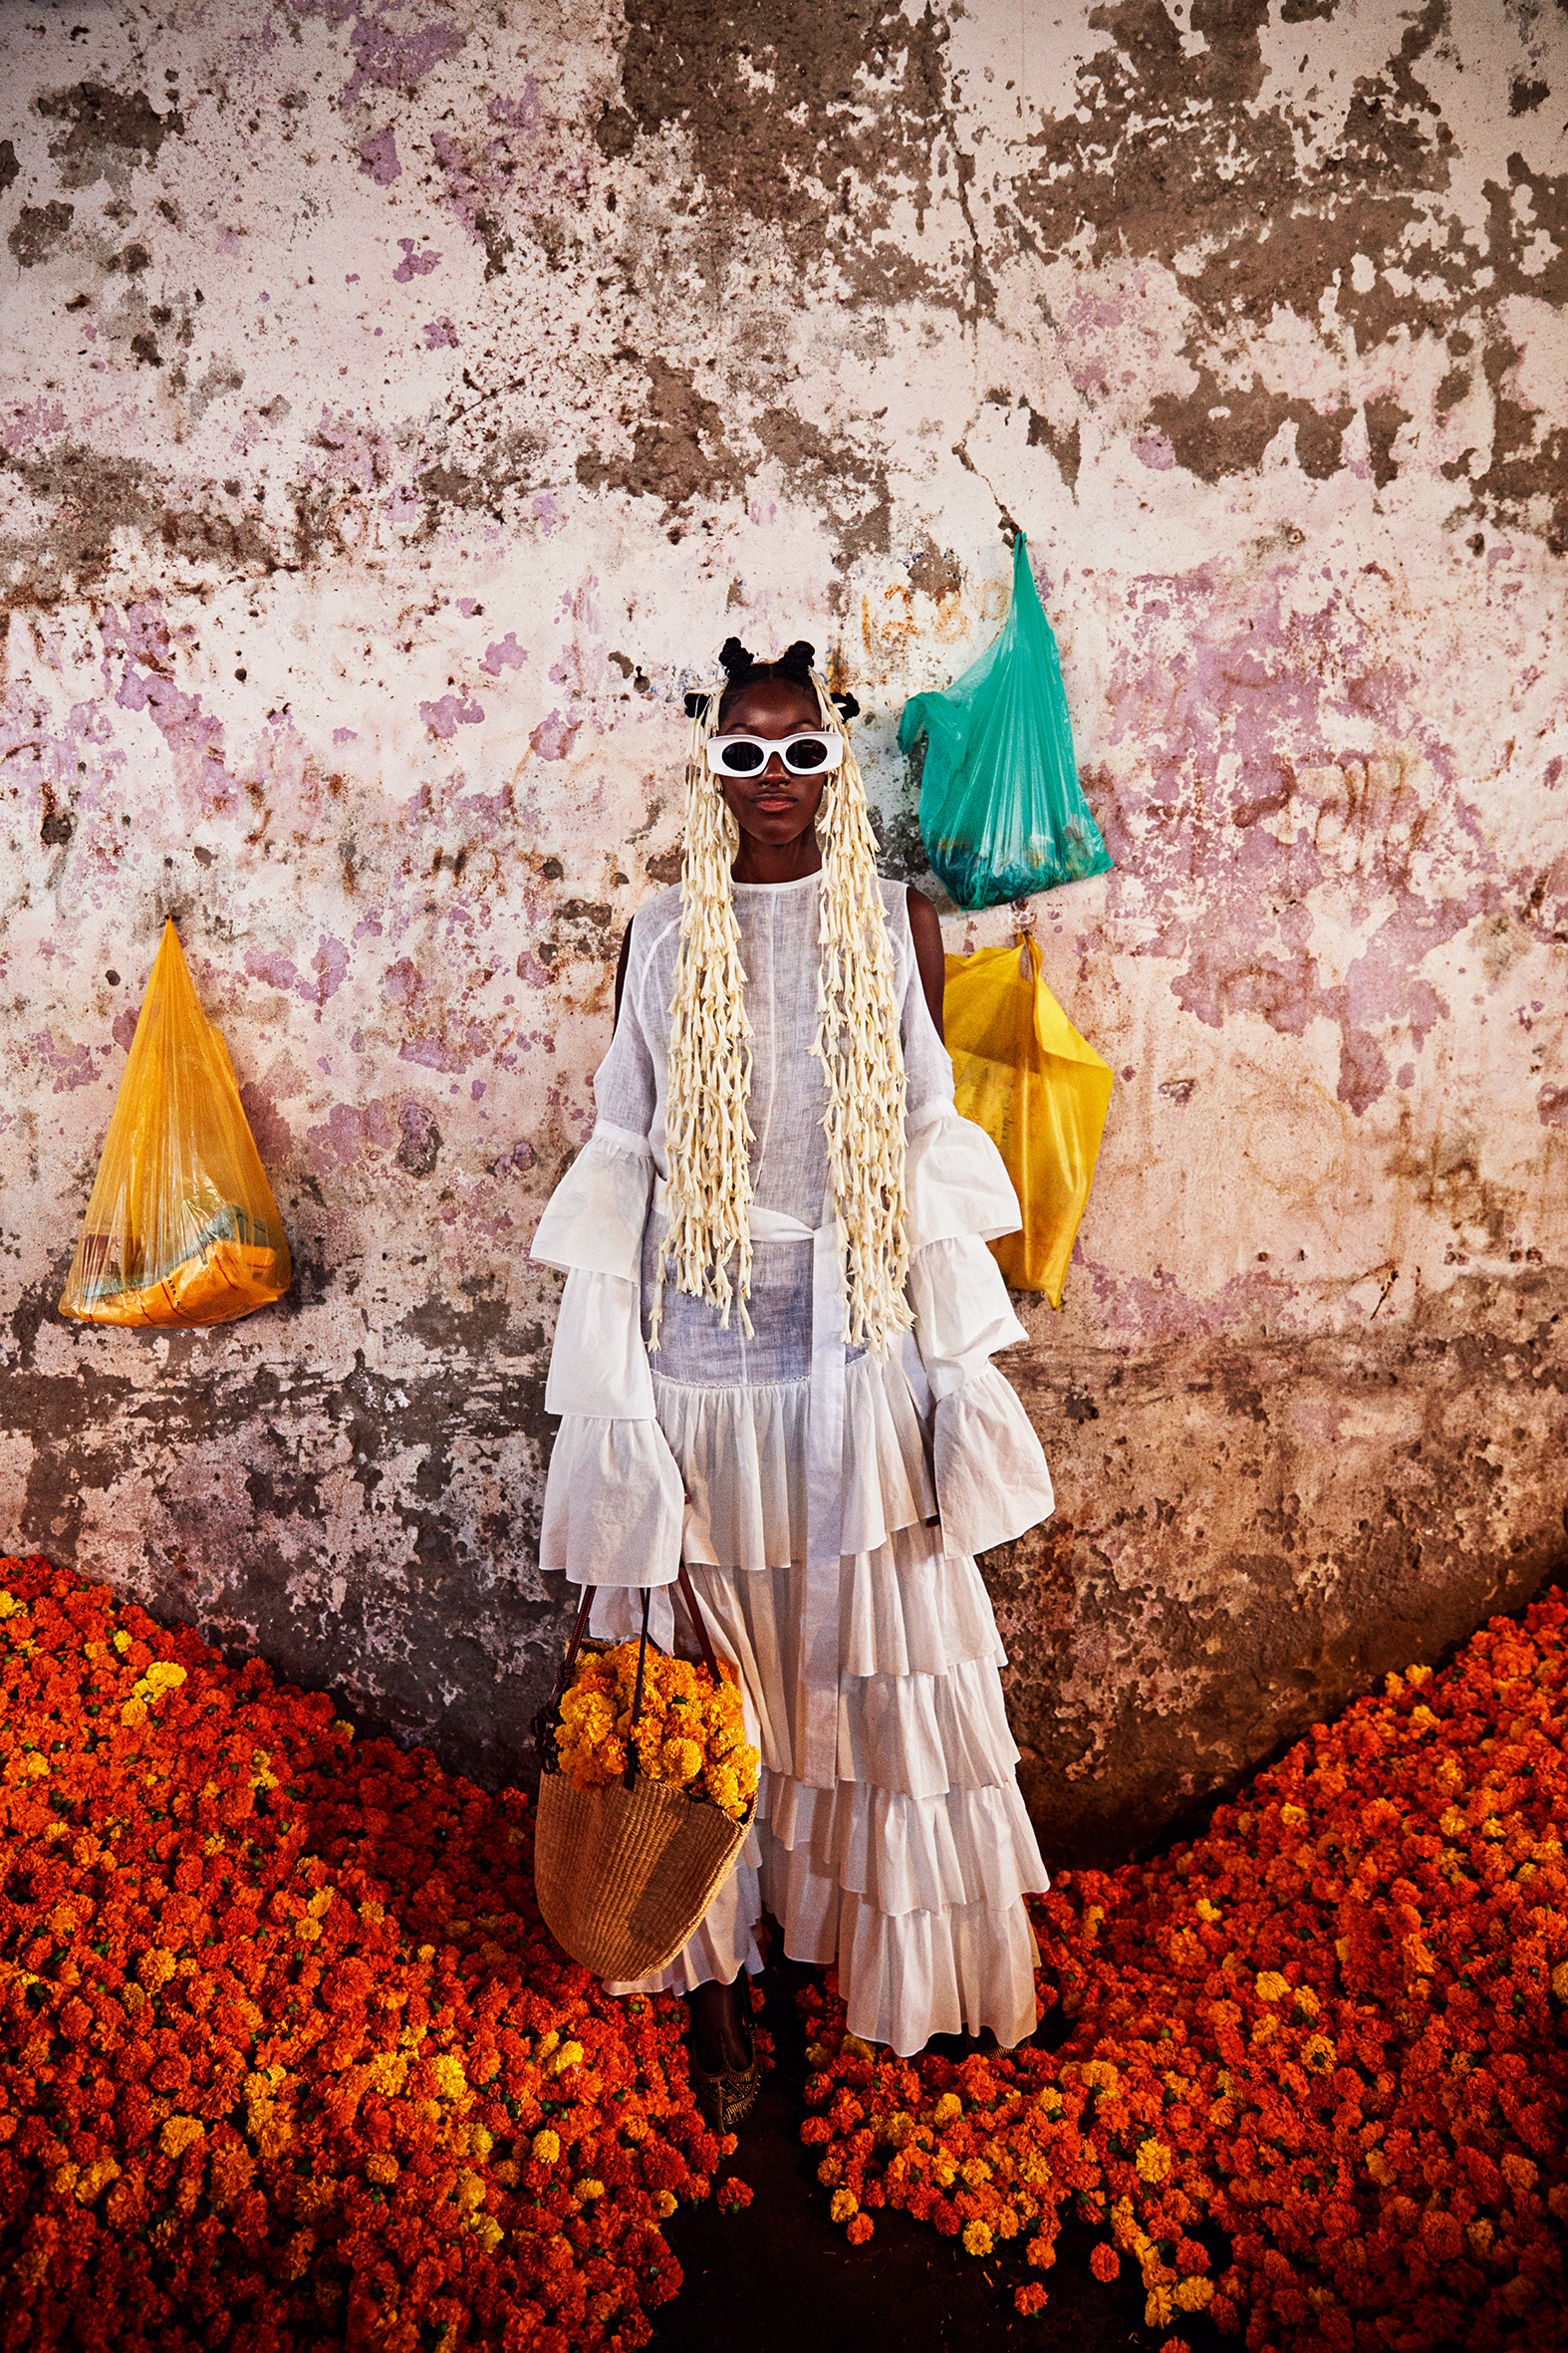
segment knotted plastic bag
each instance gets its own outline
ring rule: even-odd
[[[88,1322],[123,1325],[198,1326],[232,1320],[280,1297],[291,1280],[291,1259],[277,1209],[242,1107],[224,1040],[200,1009],[172,920],[166,921],[118,1095],[81,1236],[60,1305],[61,1314]]]
[[[1088,1199],[1113,1084],[1113,1071],[1073,1027],[1041,977],[1041,950],[1033,937],[945,960],[944,1026],[959,1113],[983,1128],[997,1146],[1019,1198],[1023,1229],[989,1243],[1010,1287],[1044,1292],[1059,1309],[1072,1246]]]
[[[1112,862],[1080,788],[1056,642],[1037,595],[1022,532],[1015,541],[1013,595],[1006,623],[992,647],[948,688],[915,695],[905,706],[897,737],[906,754],[923,732],[927,741],[918,802],[920,830],[931,867],[959,907],[972,910],[1026,896],[1109,869]]]

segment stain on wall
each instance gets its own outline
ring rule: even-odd
[[[1051,986],[1119,1073],[1099,1176],[1060,1316],[1026,1301],[1033,1352],[1012,1367],[1054,1462],[1059,1518],[987,1564],[1012,1658],[1011,1700],[1048,1855],[1133,1849],[1389,1667],[1435,1654],[1565,1559],[1568,754],[1562,610],[1568,502],[1568,19],[1533,0],[1134,0],[797,7],[303,0],[277,11],[7,17],[0,205],[10,336],[0,419],[0,1247],[4,1253],[0,1499],[9,1544],[50,1549],[490,1777],[521,1771],[565,1599],[536,1565],[554,1280],[525,1259],[538,1209],[589,1127],[620,932],[641,897],[676,874],[685,687],[732,629],[762,647],[807,634],[866,707],[861,750],[890,868],[930,889],[955,951],[1007,936],[1014,911],[963,917],[925,874],[898,713],[974,658],[1005,610],[1009,531],[1027,529],[1113,873],[1029,903]],[[233,1328],[163,1336],[76,1331],[53,1314],[164,915],[229,1047],[297,1256],[289,1300]]]

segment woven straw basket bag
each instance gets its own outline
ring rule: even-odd
[[[579,1791],[558,1767],[552,1736],[556,1708],[574,1671],[595,1589],[587,1588],[552,1701],[536,1720],[541,1765],[535,1848],[535,1892],[546,1926],[567,1953],[597,1975],[615,1982],[635,1981],[663,1968],[687,1941],[734,1867],[749,1831],[754,1804],[738,1822],[710,1802],[650,1779],[630,1765],[619,1784]],[[678,1580],[714,1685],[720,1679],[707,1632],[683,1565]],[[635,1724],[641,1712],[650,1595],[645,1588],[638,1676],[632,1713]]]

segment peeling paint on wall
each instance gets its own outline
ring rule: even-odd
[[[1059,644],[1083,771],[1116,871],[1030,904],[1051,985],[1121,1081],[1061,1317],[1027,1303],[1035,1354],[1015,1369],[1057,1472],[1059,1520],[989,1565],[1013,1661],[1012,1701],[1048,1854],[1136,1845],[1378,1673],[1455,1638],[1563,1561],[1568,907],[1562,563],[1568,519],[1568,20],[1527,0],[1108,0],[1108,5],[729,6],[301,0],[285,10],[5,20],[0,188],[9,352],[0,420],[1,1240],[7,1275],[0,1492],[10,1543],[52,1550],[491,1776],[516,1771],[561,1615],[535,1548],[554,1285],[525,1260],[538,1209],[589,1126],[621,929],[642,896],[677,874],[683,685],[733,628],[760,645],[808,635],[854,692],[887,864],[936,896],[953,950],[1006,936],[1011,911],[963,918],[925,874],[898,713],[971,660],[1005,609],[1009,530],[1024,525]],[[69,1329],[53,1314],[164,915],[229,1047],[297,1257],[290,1299],[235,1328],[161,1337]]]

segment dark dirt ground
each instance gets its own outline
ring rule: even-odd
[[[1064,2223],[1053,2268],[1038,2274],[1021,2261],[1022,2239],[1012,2243],[1006,2261],[974,2259],[930,2227],[889,2208],[876,2213],[873,2241],[855,2249],[828,2217],[829,2194],[816,2180],[817,2153],[801,2146],[805,2036],[794,1994],[813,1973],[777,1956],[777,1944],[760,1983],[766,1999],[761,2021],[774,2038],[775,2064],[739,2134],[738,2154],[722,2171],[738,2175],[755,2193],[751,2208],[726,2217],[714,2201],[678,2210],[663,2228],[685,2276],[675,2301],[653,2315],[653,2345],[696,2353],[827,2353],[896,2343],[915,2353],[1007,2347],[1014,2353],[1157,2353],[1173,2332],[1144,2326],[1144,2289],[1135,2264],[1124,2257],[1123,2276],[1109,2286],[1094,2279],[1088,2264],[1096,2233],[1071,2217]],[[1184,2316],[1179,2331],[1195,2353],[1233,2352],[1238,2342]],[[1013,2307],[1013,2288],[1035,2277],[1048,2289],[1044,2311],[1025,2319]]]

